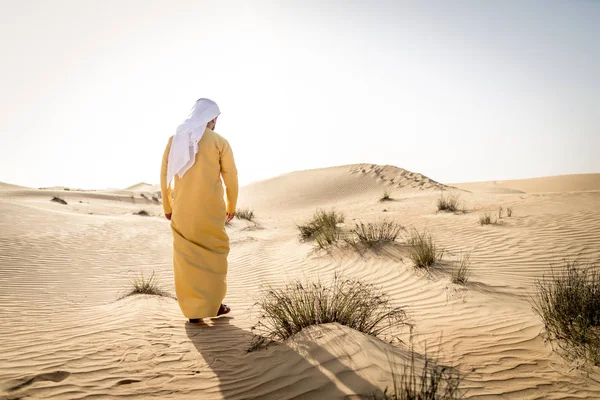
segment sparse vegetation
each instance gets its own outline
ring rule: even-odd
[[[442,211],[455,212],[459,211],[459,195],[455,194],[444,195],[444,191],[440,196],[437,201],[437,205],[438,211]]]
[[[454,264],[451,273],[451,279],[453,283],[463,285],[467,283],[471,273],[471,269],[470,262],[471,252],[468,252],[461,255],[458,260]]]
[[[403,371],[401,375],[397,374],[392,361],[390,359],[390,364],[392,372],[393,386],[393,392],[389,393],[387,387],[382,395],[376,395],[372,396],[372,400],[458,400],[464,398],[463,393],[460,389],[462,377],[456,369],[441,365],[433,358],[425,354],[423,357],[423,367],[417,367],[415,352],[411,344],[410,350],[411,352],[411,358],[403,363]]]
[[[575,358],[583,358],[591,361],[596,365],[600,365],[600,272],[597,265],[591,264],[584,267],[580,266],[578,261],[566,261],[559,271],[553,270],[552,274],[536,282],[537,295],[533,300],[533,308],[544,324],[549,339],[554,340],[565,353]]]
[[[303,225],[297,225],[300,232],[300,240],[303,241],[315,240],[318,247],[323,248],[336,242],[340,237],[341,230],[337,225],[344,223],[345,219],[344,215],[334,210],[329,211],[319,210],[313,215],[312,219]]]
[[[393,306],[390,298],[377,287],[360,281],[336,276],[333,281],[325,284],[320,281],[303,283],[298,280],[287,283],[283,288],[267,288],[257,304],[262,311],[258,323],[252,330],[261,334],[256,336],[251,350],[254,350],[271,341],[284,340],[309,326],[330,323],[337,323],[376,337],[381,337],[401,325],[407,325],[406,314],[402,308]]]
[[[512,217],[513,211],[512,207],[507,207],[507,217],[510,217],[508,218]]]
[[[149,212],[143,209],[139,211],[134,213],[134,215],[143,216],[150,216]]]
[[[248,208],[241,208],[237,210],[235,214],[237,218],[246,220],[251,222],[254,220],[255,216],[254,211]]]
[[[376,223],[368,223],[358,222],[353,230],[351,231],[349,236],[345,239],[347,243],[353,246],[363,245],[370,248],[378,244],[385,243],[394,242],[397,238],[404,227],[393,221],[384,220]]]
[[[174,298],[174,296],[160,287],[154,271],[153,271],[151,276],[147,280],[142,272],[140,275],[132,277],[131,280],[132,289],[128,293],[120,298],[124,298],[130,296],[139,294],[152,295],[164,297]]]
[[[503,207],[499,207],[498,214],[498,219],[502,219],[503,215]]]
[[[485,215],[480,216],[479,221],[481,226],[495,223],[495,220],[493,223],[491,215],[488,213],[483,214]]]
[[[444,251],[439,249],[432,237],[426,230],[421,232],[414,228],[409,234],[407,241],[409,245],[409,257],[417,268],[421,268],[428,269],[436,263],[442,261]]]
[[[380,202],[390,201],[394,199],[391,198],[391,193],[386,189],[381,199],[380,198]]]
[[[51,201],[54,202],[64,205],[65,205],[69,204],[63,199],[55,196],[55,197],[52,198]]]

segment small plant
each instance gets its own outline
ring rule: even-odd
[[[64,191],[70,191],[70,188],[63,188]]]
[[[153,295],[164,297],[174,298],[174,296],[168,292],[162,289],[158,284],[154,270],[150,278],[146,279],[142,271],[139,276],[134,276],[131,280],[132,289],[128,293],[121,297],[122,298],[138,294]]]
[[[391,195],[391,193],[386,189],[381,199],[380,198],[380,202],[390,201],[392,200]]]
[[[437,205],[438,211],[442,211],[455,212],[459,210],[459,195],[455,194],[450,194],[445,196],[443,192],[437,201]]]
[[[397,238],[404,227],[393,221],[384,220],[379,222],[366,224],[362,222],[357,222],[355,228],[350,232],[350,236],[346,238],[346,242],[354,246],[361,245],[368,247],[372,247],[378,244],[385,243],[394,242]]]
[[[64,205],[65,205],[69,204],[64,200],[61,198],[56,196],[52,198],[51,201],[54,202]]]
[[[251,209],[247,208],[242,208],[237,210],[235,214],[237,218],[246,220],[251,222],[253,221],[255,217],[254,213]]]
[[[320,281],[304,283],[298,280],[287,283],[283,288],[267,288],[257,304],[262,309],[258,324],[251,329],[261,334],[255,338],[252,350],[259,349],[265,342],[285,340],[308,326],[331,323],[338,323],[372,336],[380,337],[402,325],[407,325],[406,314],[402,308],[393,306],[390,298],[374,285],[351,279],[335,276],[333,281],[325,284]]]
[[[486,225],[492,224],[495,222],[492,222],[491,215],[488,213],[483,214],[485,215],[480,216],[479,221],[481,226]]]
[[[451,279],[453,283],[465,285],[467,283],[471,273],[470,262],[471,251],[462,255],[454,265],[451,274]]]
[[[503,207],[499,207],[498,214],[498,219],[502,219],[503,215]]]
[[[143,216],[150,216],[150,214],[145,210],[143,209],[139,211],[134,213],[134,215]]]
[[[513,211],[512,207],[507,207],[507,217],[510,217],[508,218],[512,217]]]
[[[570,262],[565,260],[563,266],[559,272],[553,270],[552,274],[536,282],[537,295],[533,300],[533,308],[544,324],[549,339],[556,341],[559,347],[572,357],[591,360],[595,365],[600,365],[600,272],[597,265],[590,264],[586,267],[580,267],[578,260]]]
[[[297,226],[300,232],[300,241],[306,241],[316,239],[323,234],[326,236],[333,237],[336,232],[338,237],[340,229],[337,225],[344,223],[345,219],[344,215],[333,210],[329,211],[319,210],[313,215],[312,219],[305,224]]]
[[[443,250],[440,250],[435,243],[431,235],[426,231],[420,232],[414,228],[408,236],[409,252],[409,257],[417,268],[421,268],[428,269],[436,263],[443,259]]]
[[[392,360],[389,360],[392,373],[393,385],[393,392],[389,393],[387,387],[382,394],[372,396],[372,400],[458,400],[464,398],[463,391],[459,389],[463,377],[456,369],[441,365],[434,358],[426,354],[420,357],[423,363],[422,367],[417,367],[416,353],[411,342],[410,351],[411,356],[409,360],[403,362],[403,369],[402,374],[396,373]]]

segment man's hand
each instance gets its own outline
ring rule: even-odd
[[[172,213],[168,213],[170,214],[165,214],[165,216],[170,222],[172,215]]]
[[[231,222],[234,218],[235,217],[235,213],[227,213],[227,217],[226,221],[227,223]]]

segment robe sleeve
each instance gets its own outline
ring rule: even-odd
[[[163,207],[165,214],[172,214],[172,199],[171,195],[172,191],[168,181],[167,183],[168,163],[169,155],[172,142],[172,137],[168,143],[166,147],[165,151],[163,155],[161,171],[161,188]]]
[[[235,213],[238,199],[238,174],[232,150],[228,142],[224,139],[220,153],[220,161],[221,175],[226,188],[227,205],[226,208],[227,213],[231,214]]]

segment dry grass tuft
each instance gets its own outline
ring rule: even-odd
[[[438,211],[456,212],[460,210],[459,201],[460,196],[457,194],[450,194],[445,196],[443,192],[437,201],[437,205]]]
[[[459,257],[458,261],[454,263],[451,274],[451,279],[453,283],[465,285],[468,281],[471,274],[471,268],[470,263],[471,251],[463,254]]]
[[[121,297],[121,299],[127,297],[134,295],[143,294],[148,295],[152,295],[164,297],[175,298],[172,294],[162,289],[159,285],[154,270],[151,275],[147,280],[142,272],[140,275],[132,277],[131,280],[132,289],[127,293]]]
[[[353,230],[350,231],[349,235],[345,238],[345,242],[353,247],[362,246],[369,248],[373,247],[379,244],[394,242],[404,229],[404,227],[393,221],[384,220],[376,223],[368,223],[358,222]]]
[[[479,222],[481,226],[486,225],[495,224],[496,222],[497,221],[492,221],[492,218],[490,214],[488,213],[483,214],[485,215],[480,216],[479,221]]]
[[[407,241],[410,246],[409,249],[409,257],[417,268],[421,268],[428,269],[436,263],[441,261],[443,258],[444,251],[439,249],[435,243],[431,235],[425,230],[421,233],[417,229],[413,229],[408,236]]]
[[[390,360],[390,364],[392,372],[393,386],[393,392],[390,393],[387,387],[381,395],[375,395],[370,398],[373,400],[458,400],[464,398],[464,394],[460,387],[461,382],[463,378],[459,372],[455,369],[447,366],[440,365],[435,358],[426,354],[423,356],[423,367],[417,367],[415,352],[412,343],[410,347],[411,354],[411,358],[403,363],[403,373],[400,375],[396,373],[392,360]]]
[[[51,201],[54,202],[64,205],[65,205],[69,204],[64,200],[61,198],[56,196],[52,198]]]
[[[143,216],[150,216],[149,212],[143,209],[139,211],[134,213],[134,215]]]
[[[303,225],[299,225],[297,226],[300,232],[299,237],[301,241],[305,241],[314,240],[317,248],[324,249],[338,242],[341,237],[341,228],[337,225],[344,223],[345,218],[344,215],[333,210],[329,211],[319,210],[313,215],[312,219]]]
[[[382,197],[379,201],[382,202],[388,201],[392,201],[391,195],[390,191],[386,189]]]
[[[536,282],[537,293],[532,302],[534,311],[538,314],[545,326],[548,338],[555,341],[566,354],[574,358],[581,358],[592,361],[596,365],[600,365],[600,272],[597,265],[591,264],[581,268],[577,260],[570,262],[566,260],[559,271],[553,270],[551,275]]]
[[[246,220],[251,222],[254,220],[255,216],[254,211],[248,208],[241,208],[237,210],[235,214],[237,218]]]
[[[508,218],[512,217],[513,212],[513,208],[511,207],[507,207],[507,217],[510,217]]]
[[[261,315],[257,324],[252,330],[261,334],[256,337],[251,350],[255,350],[272,341],[282,341],[310,326],[329,323],[337,323],[376,337],[381,337],[399,326],[406,325],[406,314],[402,308],[393,306],[390,298],[377,287],[360,281],[336,276],[333,281],[325,284],[320,281],[304,283],[298,280],[287,283],[283,288],[269,288],[263,292],[262,297],[257,304],[261,309]]]

